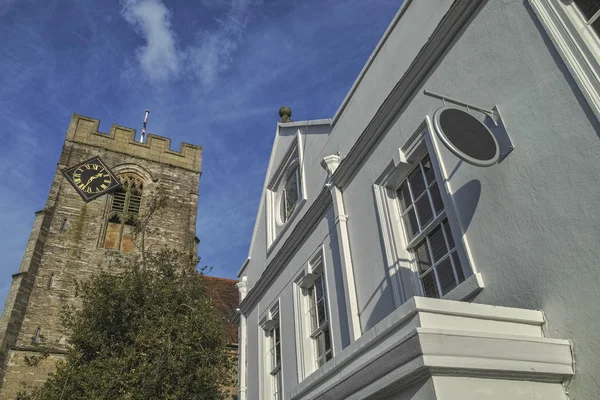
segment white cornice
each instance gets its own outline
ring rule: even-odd
[[[245,269],[249,263],[251,258],[249,257],[248,257],[243,264],[238,272],[237,276],[240,277],[244,273]]]

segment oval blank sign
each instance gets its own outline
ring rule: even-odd
[[[490,166],[496,163],[499,158],[499,146],[497,140],[487,126],[472,115],[464,110],[453,106],[446,106],[437,110],[434,115],[434,123],[437,134],[450,151],[463,160],[474,165],[484,167]]]

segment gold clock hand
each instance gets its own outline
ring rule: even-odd
[[[100,173],[96,175],[89,178],[88,182],[85,184],[81,190],[83,190],[94,180],[103,175],[103,173]]]
[[[88,179],[87,183],[80,189],[83,190],[93,181],[94,177],[90,177],[90,179]]]

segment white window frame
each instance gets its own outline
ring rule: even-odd
[[[280,307],[279,300],[277,300],[275,305],[271,307],[261,320],[260,325],[262,348],[262,363],[261,367],[262,375],[262,398],[275,400],[279,400],[283,399],[283,388],[282,353],[281,326],[279,313]],[[273,351],[276,351],[276,343],[274,343],[274,331],[279,330],[279,363],[274,362],[277,356]]]
[[[430,133],[433,128],[426,119],[399,150],[390,164],[373,186],[386,258],[387,270],[392,286],[395,302],[397,307],[415,296],[424,296],[415,254],[407,248],[417,243],[438,225],[443,219],[447,219],[455,246],[462,268],[465,280],[440,298],[454,300],[467,300],[483,288],[483,282],[480,274],[478,274],[472,262],[454,210],[454,206],[449,194],[446,180]],[[428,153],[444,205],[444,211],[429,224],[427,229],[409,240],[405,233],[396,191],[418,164]]]
[[[266,195],[267,240],[267,253],[270,253],[293,221],[306,201],[307,196],[306,189],[304,167],[304,158],[301,133],[299,129],[296,134],[296,138],[287,150],[279,166],[275,171],[267,186]],[[296,170],[296,175],[298,191],[298,198],[293,210],[285,222],[281,218],[281,198],[286,182],[286,178],[291,175]]]
[[[298,378],[299,382],[303,381],[309,375],[320,368],[319,362],[318,345],[318,340],[314,336],[322,331],[323,326],[314,331],[310,315],[310,301],[308,291],[320,277],[322,282],[324,294],[323,293],[324,307],[326,314],[326,326],[329,331],[331,358],[323,363],[324,364],[331,360],[335,355],[336,349],[331,319],[331,307],[327,285],[327,279],[323,246],[320,246],[311,256],[295,280],[294,290],[296,329],[296,339],[298,366]]]
[[[596,116],[600,121],[600,37],[588,23],[581,12],[573,1],[567,4],[561,0],[528,0],[534,11],[559,53],[591,107]]]
[[[456,246],[450,246],[451,240],[455,245],[454,235],[448,231],[449,224],[447,221],[446,204],[443,204],[443,209],[438,212],[435,208],[433,198],[433,187],[437,185],[442,202],[439,178],[434,177],[434,183],[427,183],[424,177],[425,172],[423,168],[425,159],[429,158],[429,163],[432,164],[431,158],[427,152],[412,164],[408,173],[397,187],[393,187],[396,199],[395,203],[401,219],[406,218],[411,212],[414,216],[418,232],[409,239],[405,220],[400,222],[405,239],[405,245],[414,260],[414,270],[419,279],[421,294],[426,296],[424,276],[432,277],[439,298],[442,291],[442,286],[438,267],[447,259],[449,260],[453,278],[457,286],[465,280],[465,276],[469,276],[471,271],[469,267],[466,275],[462,263],[457,266],[452,256],[453,252],[457,254]],[[426,260],[433,260],[432,246],[428,236],[439,228],[447,251],[445,255],[428,267],[424,272],[420,270],[417,254],[417,245],[425,243]],[[428,223],[422,222],[416,205],[423,200],[427,202],[433,213]],[[424,189],[418,196],[413,192],[412,185],[408,182],[414,171],[423,178]],[[401,186],[407,188],[409,197],[413,198],[410,205],[403,210],[398,197]]]

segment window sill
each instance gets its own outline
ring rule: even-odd
[[[600,120],[600,80],[595,71],[600,67],[600,48],[597,43],[597,38],[591,38],[592,34],[586,29],[578,26],[572,5],[563,4],[560,0],[528,0],[528,1],[549,37],[554,44],[557,50],[589,104],[596,117]]]
[[[451,300],[462,301],[469,300],[477,294],[484,288],[484,284],[482,276],[479,272],[469,276],[469,277],[448,293],[442,297],[445,300]]]

